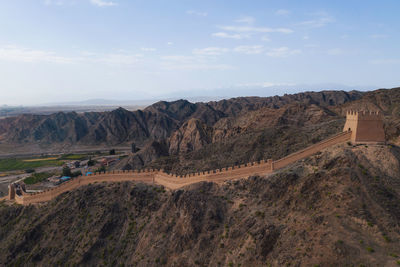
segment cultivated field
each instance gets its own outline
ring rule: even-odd
[[[5,159],[0,159],[0,172],[4,172],[16,170],[20,170],[33,169],[41,167],[63,166],[64,162],[64,161],[56,159],[22,159],[12,158],[9,158]]]

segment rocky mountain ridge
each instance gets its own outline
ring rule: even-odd
[[[34,144],[39,147],[102,146],[129,145],[134,142],[141,150],[121,161],[115,168],[130,169],[149,167],[165,168],[176,173],[183,173],[193,170],[203,170],[219,168],[245,162],[270,158],[276,159],[317,142],[340,131],[343,126],[345,112],[349,109],[364,109],[379,110],[385,113],[385,124],[387,139],[396,143],[400,132],[400,115],[398,111],[400,104],[400,87],[388,90],[379,90],[363,93],[355,91],[350,92],[338,91],[308,92],[289,95],[269,97],[243,97],[204,103],[192,103],[182,100],[172,102],[160,101],[142,110],[131,112],[121,108],[111,112],[95,113],[58,113],[47,116],[27,115],[0,120],[0,147],[12,144],[23,144],[27,147]]]
[[[120,108],[110,112],[68,113],[61,112],[49,115],[22,115],[15,117],[11,117],[0,120],[0,134],[2,142],[15,143],[28,143],[37,142],[47,145],[64,142],[71,144],[79,143],[84,144],[104,144],[115,145],[128,142],[144,143],[149,139],[159,140],[168,137],[188,120],[192,118],[198,119],[211,127],[222,118],[236,116],[242,113],[257,110],[263,107],[278,108],[290,103],[299,102],[308,104],[315,103],[322,105],[340,104],[360,98],[363,93],[357,92],[327,91],[318,93],[314,92],[264,98],[256,97],[245,97],[206,103],[193,103],[183,100],[171,102],[160,101],[142,110],[130,111]]]

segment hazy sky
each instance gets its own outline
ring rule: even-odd
[[[261,0],[61,0],[0,0],[0,104],[33,104],[50,102],[77,101],[93,98],[128,99],[144,99],[188,92],[203,96],[220,88],[245,88],[250,85],[264,87],[268,95],[268,86],[283,85],[335,83],[354,86],[399,87],[400,47],[400,0],[301,0],[281,0],[277,1]]]

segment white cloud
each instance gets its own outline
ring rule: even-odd
[[[161,65],[163,69],[170,70],[227,70],[234,68],[230,65],[211,62],[205,58],[200,55],[189,56],[179,55],[172,55],[168,56],[161,56]]]
[[[100,7],[115,6],[118,4],[112,1],[96,0],[90,0],[91,5],[92,4]]]
[[[236,34],[231,34],[224,32],[216,32],[218,33],[213,33],[212,36],[220,38],[233,39],[239,40],[244,39],[250,38],[250,35],[248,34],[242,34],[234,33]]]
[[[319,12],[311,14],[314,18],[315,19],[313,19],[299,23],[301,25],[313,28],[316,28],[323,27],[328,24],[331,23],[335,22],[335,21],[334,17],[331,16],[325,12]]]
[[[223,29],[221,30],[236,32],[245,33],[243,32],[252,33],[275,33],[275,32],[279,33],[283,33],[288,34],[293,32],[293,30],[286,28],[276,28],[260,27],[240,26],[219,26],[218,28]]]
[[[260,45],[255,45],[251,46],[239,46],[234,48],[233,51],[235,52],[247,54],[261,54],[264,50],[264,46]]]
[[[81,53],[80,61],[83,63],[94,64],[98,64],[100,63],[108,65],[119,66],[127,67],[128,66],[135,65],[139,62],[141,62],[144,57],[142,54],[133,53],[126,51],[121,50],[116,52],[106,53],[97,53],[85,51]]]
[[[112,54],[96,55],[93,59],[93,61],[96,62],[104,63],[110,65],[115,65],[122,66],[133,65],[139,62],[140,62],[143,57],[143,55],[139,54],[117,53],[110,53]]]
[[[72,5],[76,4],[79,0],[44,0],[44,4],[47,5],[56,5],[60,6],[67,5]],[[101,7],[114,6],[118,5],[116,2],[103,0],[86,0],[89,2],[93,5]]]
[[[235,22],[249,24],[253,24],[255,22],[255,18],[250,16],[243,16],[239,18],[240,19],[235,20]]]
[[[186,11],[187,14],[192,15],[204,17],[208,16],[208,13],[206,12],[201,12],[193,10],[190,10]]]
[[[167,42],[168,47],[169,46],[172,46],[174,43],[169,41],[170,42]]]
[[[212,56],[221,55],[225,53],[229,52],[229,50],[228,48],[212,47],[206,47],[208,48],[199,49],[195,49],[193,50],[193,54],[198,55],[203,55]]]
[[[279,16],[286,16],[290,14],[291,12],[288,10],[284,9],[280,9],[276,11],[275,14]]]
[[[297,49],[292,49],[294,50],[287,48],[289,47],[281,47],[279,48],[275,48],[269,49],[269,50],[266,54],[267,56],[274,57],[287,57],[293,55],[300,54],[301,52],[301,50]]]
[[[78,59],[75,58],[60,56],[55,53],[50,51],[38,50],[23,48],[15,46],[5,46],[0,48],[0,60],[11,61],[30,63],[38,63],[43,62],[64,64],[73,63]]]
[[[14,46],[5,46],[0,48],[0,61],[10,61],[28,63],[42,63],[65,64],[76,64],[80,63],[95,64],[103,63],[109,65],[117,65],[124,66],[136,64],[138,62],[142,59],[143,55],[138,54],[126,53],[122,52],[114,53],[106,53],[102,54],[89,52],[86,51],[79,54],[79,56],[65,56],[59,55],[54,52],[50,51],[38,50],[31,49]]]
[[[156,48],[148,47],[142,47],[141,50],[145,52],[155,52],[157,49]]]
[[[194,59],[194,57],[193,56],[177,55],[169,55],[167,56],[162,56],[161,59],[162,60],[173,62],[189,62],[189,61]]]

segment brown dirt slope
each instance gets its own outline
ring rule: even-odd
[[[255,177],[229,182],[220,186],[212,183],[199,183],[180,190],[170,191],[142,184],[124,183],[90,185],[62,195],[49,203],[39,206],[0,206],[0,265],[33,265],[40,266],[76,264],[82,265],[161,266],[384,266],[395,266],[400,257],[400,148],[387,146],[352,147],[342,144],[293,165],[270,177]]]
[[[38,145],[42,150],[57,145],[73,146],[78,145],[106,145],[110,146],[125,145],[134,142],[140,146],[153,141],[163,141],[190,119],[197,119],[209,126],[213,125],[222,118],[229,117],[235,117],[245,113],[267,107],[275,109],[291,103],[302,103],[307,105],[314,104],[320,106],[337,105],[358,99],[363,95],[359,92],[329,91],[321,92],[308,92],[278,97],[245,97],[206,103],[191,103],[185,100],[181,100],[170,102],[160,101],[143,110],[131,111],[119,108],[110,112],[92,112],[80,113],[70,112],[66,113],[60,112],[49,115],[37,115],[27,114],[8,118],[0,119],[0,147],[3,152],[6,148],[5,144],[22,145]]]

